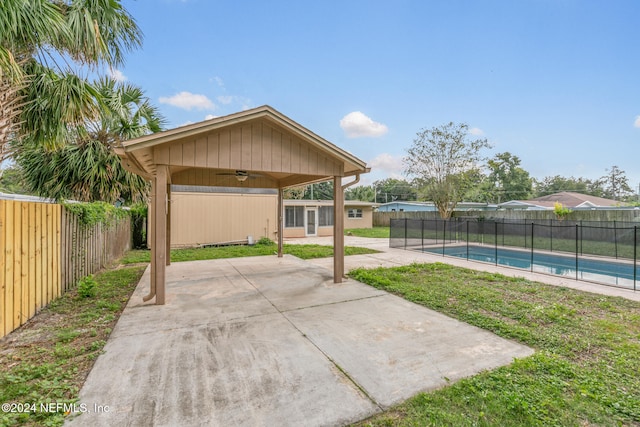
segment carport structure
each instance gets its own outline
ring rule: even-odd
[[[257,108],[126,141],[115,149],[126,169],[152,182],[150,209],[151,274],[149,294],[144,297],[145,302],[155,297],[155,304],[165,304],[165,267],[170,264],[170,240],[171,184],[246,188],[267,188],[278,189],[278,256],[282,258],[283,192],[285,188],[332,180],[334,185],[334,243],[333,274],[335,283],[341,283],[344,275],[344,189],[359,181],[360,174],[369,172],[365,162],[327,141],[269,106],[262,106]],[[341,183],[344,177],[356,178],[345,184]]]

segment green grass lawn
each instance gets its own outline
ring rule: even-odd
[[[58,426],[64,422],[64,412],[42,412],[39,404],[54,403],[71,403],[77,400],[79,391],[96,358],[100,355],[112,330],[144,271],[144,267],[129,267],[120,269],[104,271],[97,274],[82,287],[85,297],[79,295],[78,290],[71,290],[51,303],[22,327],[0,341],[0,403],[34,404],[34,407],[22,408],[24,412],[0,411],[0,426]]]
[[[277,254],[277,245],[273,244],[256,244],[251,246],[243,245],[234,246],[176,249],[171,250],[171,261],[173,262],[241,257],[272,255]],[[333,247],[314,244],[300,244],[286,245],[283,246],[283,252],[304,259],[320,258],[333,256]],[[131,250],[119,261],[123,264],[142,263],[146,263],[150,262],[150,250]],[[346,246],[345,249],[345,255],[355,255],[362,254],[377,253],[378,251],[366,248]]]
[[[624,299],[593,294],[487,273],[436,263],[384,269],[360,269],[350,272],[351,277],[463,321],[535,348],[536,353],[511,365],[465,379],[438,391],[420,394],[406,402],[359,425],[390,426],[634,426],[640,425],[640,303]]]
[[[389,238],[389,233],[390,227],[374,227],[372,228],[344,229],[345,235],[350,235],[359,237],[376,238]]]

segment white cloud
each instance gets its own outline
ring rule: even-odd
[[[226,105],[230,104],[233,100],[233,96],[226,95],[221,95],[217,97],[217,101],[222,104]]]
[[[469,133],[476,136],[482,136],[484,135],[484,131],[482,129],[475,127],[469,129]]]
[[[197,109],[198,110],[214,109],[215,107],[214,103],[204,95],[198,94],[194,94],[184,91],[170,97],[159,97],[159,103],[167,104],[187,110]]]
[[[205,120],[209,120],[219,117],[219,116],[214,115],[210,114],[209,114],[205,116]]]
[[[368,137],[378,137],[387,133],[388,129],[386,125],[374,121],[360,111],[354,111],[343,117],[340,121],[340,126],[349,138]]]
[[[123,82],[129,79],[127,78],[121,71],[117,69],[112,68],[109,70],[111,78],[119,82]]]
[[[370,161],[369,165],[370,165],[373,171],[382,171],[386,173],[399,176],[402,172],[404,168],[403,164],[402,157],[397,157],[387,153],[380,154]]]
[[[636,117],[634,123],[634,127],[639,128],[640,128],[640,115],[639,115],[637,116]]]

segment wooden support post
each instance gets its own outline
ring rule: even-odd
[[[284,210],[283,205],[283,201],[284,193],[282,188],[279,188],[278,193],[278,202],[277,200],[278,207],[278,211],[277,215],[278,221],[278,227],[277,231],[278,237],[278,256],[279,258],[283,257],[283,214]]]
[[[163,165],[157,165],[155,192],[153,202],[153,207],[155,211],[155,238],[153,244],[155,248],[155,255],[152,259],[152,263],[155,263],[155,281],[156,299],[155,301],[157,305],[164,305],[165,301],[165,280],[166,258],[166,242],[167,220],[167,184],[168,174],[167,167]]]
[[[334,283],[342,283],[344,272],[344,191],[342,185],[342,178],[336,175],[334,178],[334,234]]]

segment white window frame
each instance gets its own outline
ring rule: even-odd
[[[351,219],[362,219],[363,217],[363,213],[362,209],[358,208],[353,208],[348,210],[348,218]]]

